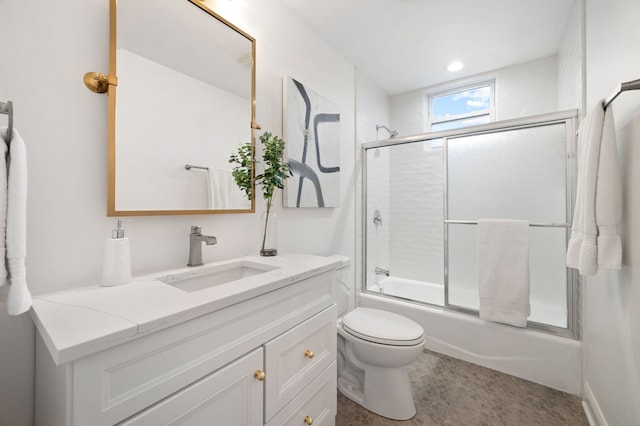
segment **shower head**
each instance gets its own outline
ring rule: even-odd
[[[387,126],[383,125],[376,125],[376,130],[378,131],[382,128],[386,130],[389,133],[390,137],[390,138],[394,138],[398,135],[398,131],[389,129]]]

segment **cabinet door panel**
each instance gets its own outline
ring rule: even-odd
[[[194,383],[172,396],[167,398],[146,410],[121,423],[124,426],[148,426],[167,425],[195,426],[216,425],[255,426],[263,424],[263,382],[257,380],[254,376],[255,370],[263,370],[263,350],[260,348],[225,367]]]

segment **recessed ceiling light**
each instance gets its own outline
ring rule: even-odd
[[[458,71],[462,69],[464,65],[462,62],[458,61],[454,61],[448,65],[447,70],[453,72]]]

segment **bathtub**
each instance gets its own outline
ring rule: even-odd
[[[386,277],[359,295],[358,306],[381,309],[397,313],[412,319],[421,325],[425,331],[425,348],[509,374],[576,395],[581,394],[581,342],[572,339],[552,335],[538,331],[484,321],[477,317],[441,308],[396,299],[398,297],[436,304],[443,304],[443,290],[441,285],[394,277]]]
[[[370,291],[414,301],[444,306],[444,285],[391,276],[387,276],[379,280],[376,285],[369,287]],[[531,298],[531,315],[528,320],[559,327],[566,327],[566,306],[557,305]],[[479,304],[477,290],[461,288],[450,289],[449,298],[450,303],[460,306],[477,308]]]
[[[417,301],[439,305],[444,305],[444,294],[443,285],[392,276],[388,276],[378,281],[379,283],[369,288],[371,291],[402,298]]]

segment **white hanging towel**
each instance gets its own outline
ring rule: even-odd
[[[6,254],[6,244],[7,198],[7,164],[3,159],[7,158],[7,145],[4,141],[6,136],[7,128],[5,127],[0,127],[0,154],[3,158],[0,158],[0,287],[8,284],[8,278],[5,264]]]
[[[595,275],[599,267],[607,269],[620,269],[622,261],[621,241],[617,229],[621,218],[622,206],[622,190],[613,114],[611,104],[605,111],[602,102],[598,102],[596,106],[585,118],[581,124],[578,134],[578,174],[577,191],[571,237],[568,246],[566,261],[567,266],[577,269],[581,275]]]
[[[7,310],[9,315],[18,315],[30,310],[32,299],[26,283],[26,219],[27,197],[27,169],[26,148],[23,140],[17,130],[13,129],[12,138],[9,147],[9,157],[5,166],[0,166],[0,173],[6,177],[7,173],[2,173],[2,167],[8,168],[8,176],[6,184],[0,192],[0,196],[6,200],[0,202],[0,220],[5,216],[6,220],[2,220],[2,228],[6,228],[6,260],[8,265],[10,289],[7,300]],[[0,135],[4,141],[6,134],[6,128],[1,128]],[[6,146],[3,142],[3,149],[6,153]],[[6,208],[2,210],[3,202]]]
[[[235,186],[231,172],[228,170],[219,169],[209,166],[207,170],[208,208],[211,209],[227,209],[232,208],[231,195],[232,185]]]
[[[480,303],[479,312],[482,319],[523,327],[527,325],[527,318],[530,314],[529,291],[529,221],[517,220],[498,220],[484,219],[478,221],[478,249],[479,297]]]

